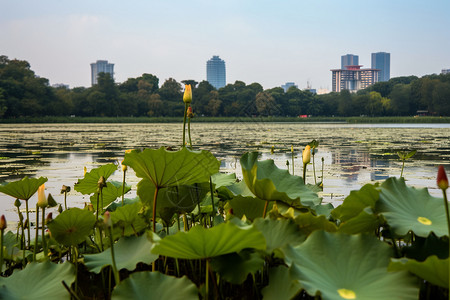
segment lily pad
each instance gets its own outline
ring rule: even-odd
[[[413,231],[417,236],[426,237],[433,231],[439,237],[448,235],[448,230],[443,199],[430,196],[426,188],[419,189],[407,187],[403,178],[398,179],[393,177],[386,180],[381,186],[380,198],[376,207],[377,211],[385,217],[389,225],[398,236],[406,235],[409,231]]]
[[[57,300],[62,299],[70,299],[70,295],[61,282],[64,281],[69,287],[75,279],[75,271],[73,265],[67,262],[62,264],[57,264],[46,261],[47,262],[39,263],[33,262],[26,266],[25,270],[15,271],[10,277],[0,277],[0,298],[11,300],[19,299],[23,300],[28,299],[53,299]]]
[[[169,299],[174,300],[199,300],[198,291],[195,285],[186,277],[178,278],[162,274],[158,272],[138,272],[132,274],[126,279],[124,280],[113,290],[111,299],[114,300],[144,299],[151,300]]]
[[[273,160],[257,161],[258,156],[257,152],[245,153],[240,159],[244,180],[247,186],[254,195],[263,200],[268,201],[282,201],[292,206],[296,205],[301,206],[308,206],[312,207],[321,203],[321,199],[304,184],[301,177],[292,175],[286,170],[279,169],[275,164]]]
[[[148,179],[158,188],[182,185],[187,185],[198,182],[209,182],[210,176],[219,171],[220,163],[210,152],[204,150],[200,151],[191,151],[184,147],[178,151],[168,151],[163,147],[157,150],[151,149],[145,149],[141,152],[134,150],[125,154],[125,158],[123,164],[132,167],[135,172],[137,177]]]
[[[175,258],[192,259],[196,259],[209,258],[234,252],[238,252],[246,248],[252,248],[260,250],[265,250],[266,246],[266,242],[262,233],[252,226],[240,227],[230,222],[223,223],[208,229],[206,229],[201,226],[196,226],[192,228],[187,232],[179,232],[174,235],[167,236],[161,240],[155,242],[152,253]],[[153,235],[154,239],[157,236]]]
[[[440,259],[435,255],[428,257],[425,261],[421,262],[411,259],[404,258],[396,259],[391,259],[391,262],[389,266],[389,270],[392,271],[406,270],[431,283],[448,289],[449,280],[448,279],[449,259]]]
[[[78,182],[74,185],[74,189],[79,192],[83,194],[92,194],[96,192],[98,187],[98,181],[102,175],[106,181],[117,169],[117,165],[111,163],[102,166],[98,168],[93,169],[89,172],[86,173],[83,179],[78,180]]]
[[[31,178],[25,177],[21,180],[12,182],[5,184],[0,185],[0,192],[8,195],[14,198],[24,200],[26,201],[32,197],[36,192],[41,185],[45,183],[48,179],[44,177],[37,178]]]
[[[131,271],[135,269],[137,264],[142,262],[143,263],[149,264],[156,260],[159,257],[149,252],[152,246],[152,244],[147,238],[145,234],[139,237],[125,237],[120,239],[114,246],[114,250],[115,258],[118,270],[125,269]],[[91,271],[98,274],[104,267],[112,265],[111,248],[109,248],[104,251],[97,254],[85,255],[84,258],[86,267]]]
[[[64,211],[48,224],[49,229],[53,238],[60,243],[66,246],[76,246],[85,240],[86,238],[91,232],[93,230],[96,219],[92,212],[87,210],[83,210],[78,208],[73,208]]]
[[[288,245],[283,250],[285,254],[287,264],[292,266],[294,274],[308,294],[312,296],[320,293],[322,299],[340,300],[345,299],[363,299],[367,300],[386,299],[418,299],[418,288],[415,284],[415,279],[405,272],[388,272],[387,268],[390,261],[391,250],[388,245],[369,235],[350,235],[339,233],[330,233],[322,231],[315,231],[299,246],[294,248]]]

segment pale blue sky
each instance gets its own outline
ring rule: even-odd
[[[440,73],[441,69],[450,67],[450,1],[446,0],[381,0],[377,1],[347,0],[235,0],[219,1],[197,0],[186,1],[176,0],[147,1],[141,0],[115,1],[83,0],[72,1],[58,0],[0,0],[0,55],[29,61],[36,74],[49,79],[51,84],[64,82],[72,87],[90,85],[90,63],[103,58],[115,64],[115,78],[118,83],[147,72],[156,75],[162,84],[169,76],[178,80],[193,79],[200,81],[206,79],[206,61],[214,55],[219,55],[226,63],[228,84],[240,79],[247,84],[257,82],[267,89],[292,81],[302,88],[310,81],[313,88],[331,88],[331,69],[340,67],[340,56],[348,53],[359,55],[359,63],[370,68],[371,52],[391,52],[391,77]]]

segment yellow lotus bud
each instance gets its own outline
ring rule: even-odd
[[[46,196],[45,193],[45,184],[42,184],[38,189],[38,201],[37,203],[38,207],[43,208],[44,208],[48,205],[48,201]]]
[[[192,85],[188,84],[186,86],[185,84],[185,89],[183,97],[183,102],[186,103],[191,103],[192,99],[192,93],[191,86]]]
[[[87,169],[85,165],[84,167],[84,177],[86,175],[87,171]]]
[[[292,144],[291,146],[291,152],[293,153],[294,152],[294,148]]]
[[[311,148],[308,144],[303,151],[302,155],[303,163],[304,164],[308,164],[310,162],[311,156]]]

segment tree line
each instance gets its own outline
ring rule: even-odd
[[[111,117],[124,116],[148,116],[152,117],[167,116],[182,116],[184,108],[182,97],[184,84],[191,84],[193,92],[192,106],[195,114],[199,116],[297,116],[305,115],[318,116],[410,116],[419,113],[442,116],[450,116],[450,74],[442,75],[428,75],[420,78],[413,76],[393,78],[386,82],[380,82],[354,94],[346,90],[339,93],[331,93],[319,95],[292,86],[285,92],[283,88],[279,87],[264,90],[259,83],[246,84],[240,80],[217,90],[206,81],[198,82],[189,79],[179,82],[172,78],[166,79],[160,87],[158,78],[151,74],[144,74],[137,78],[130,78],[122,83],[115,83],[109,73],[99,73],[98,84],[88,88],[78,87],[70,89],[63,87],[50,87],[48,79],[37,77],[28,62],[0,56],[0,118],[52,116],[107,116]]]

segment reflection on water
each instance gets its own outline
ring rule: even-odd
[[[231,123],[195,123],[191,124],[193,143],[194,147],[211,151],[216,157],[222,160],[221,168],[222,172],[234,172],[241,177],[239,158],[247,151],[258,151],[262,153],[261,159],[273,159],[278,167],[287,169],[286,161],[289,160],[291,173],[292,171],[290,147],[294,145],[296,154],[294,168],[296,176],[302,174],[301,149],[314,138],[321,143],[315,156],[315,169],[318,182],[322,180],[322,157],[323,162],[324,201],[338,204],[352,190],[356,190],[365,184],[383,180],[391,176],[399,176],[402,168],[396,152],[400,150],[419,150],[412,160],[406,162],[404,176],[410,185],[429,188],[432,194],[440,196],[435,186],[436,169],[439,164],[450,165],[450,124],[332,124],[266,123],[262,122],[242,123],[238,121]],[[28,176],[33,177],[45,176],[49,179],[46,185],[47,192],[51,192],[59,203],[63,202],[62,197],[59,193],[62,184],[73,186],[83,175],[84,165],[89,170],[102,164],[121,161],[125,150],[145,147],[158,148],[162,146],[180,146],[182,124],[28,124],[12,125],[0,124],[0,182],[7,182]],[[7,218],[16,218],[13,208],[14,199],[0,193],[0,209],[7,214]],[[81,206],[90,199],[72,190],[68,197],[72,206]],[[311,163],[307,170],[307,182],[315,183]],[[135,187],[139,180],[131,171],[128,181]],[[122,181],[122,175],[120,171],[111,176],[113,180]],[[34,196],[30,201],[30,207],[34,207],[36,200]],[[270,151],[273,145],[275,152],[272,156]]]

